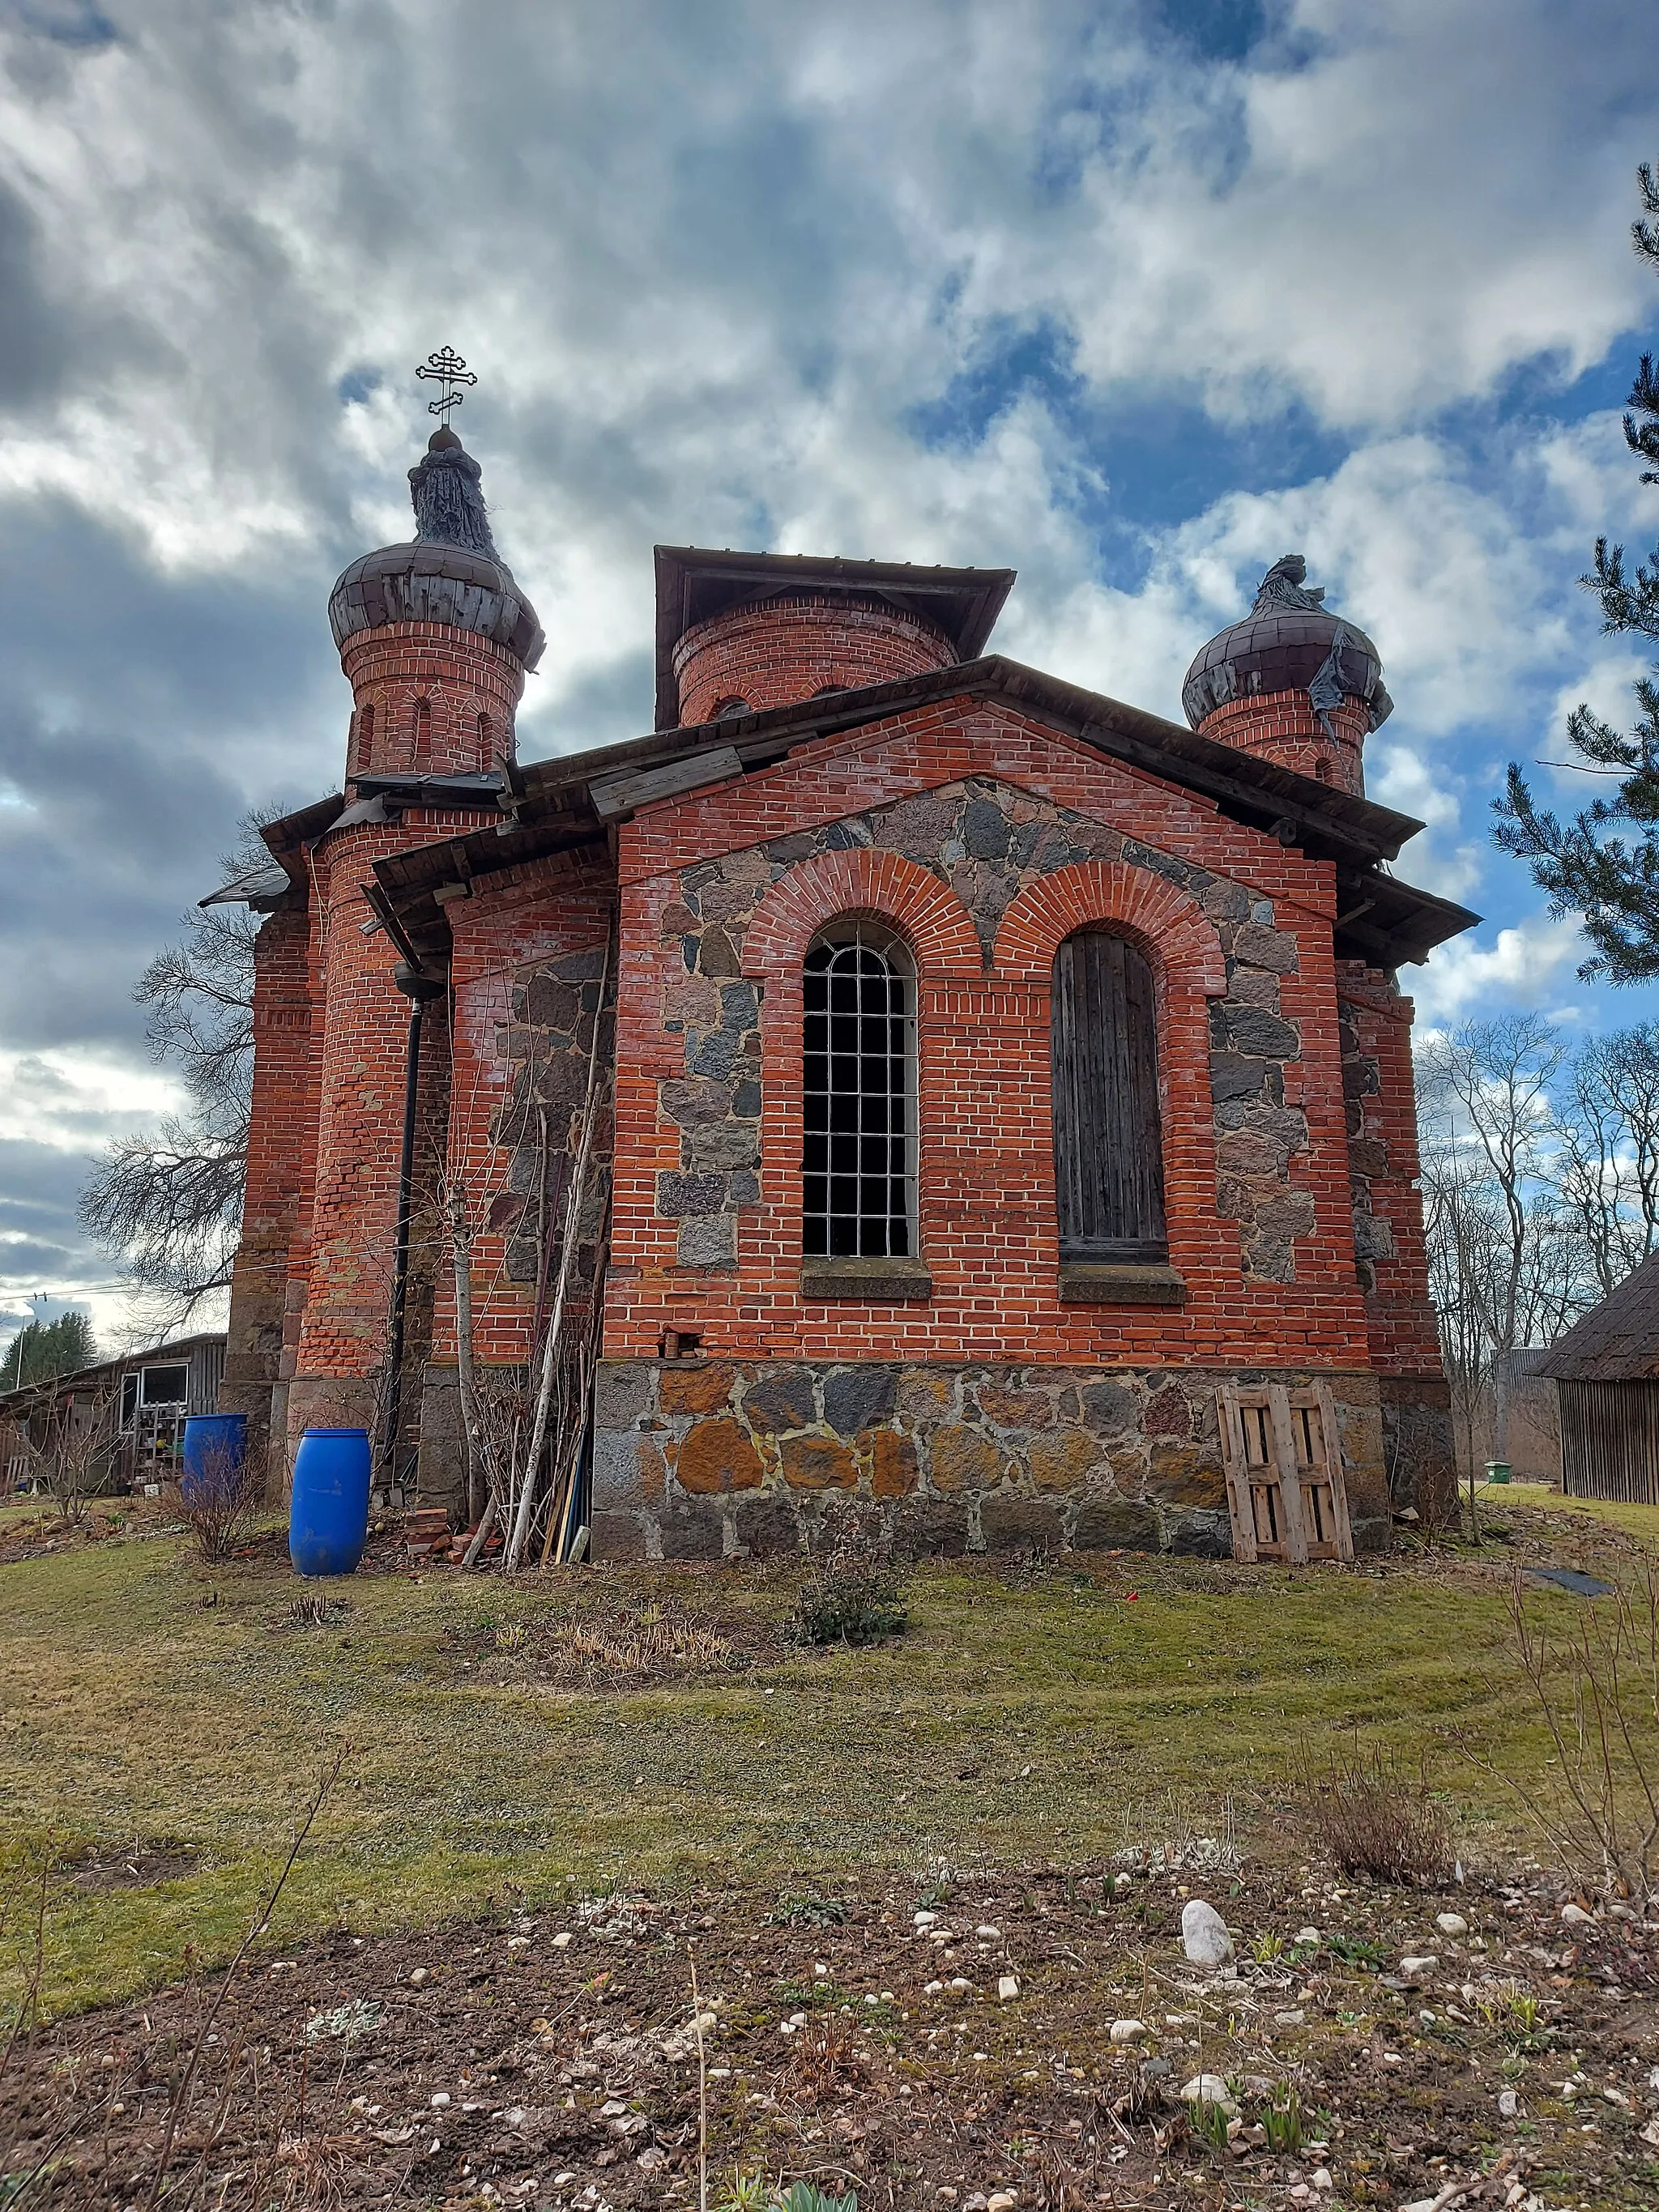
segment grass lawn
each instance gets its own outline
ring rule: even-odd
[[[110,1859],[125,1844],[178,1854],[171,1879],[58,1881],[50,1911],[46,2003],[59,2012],[151,1989],[233,1951],[326,1756],[347,1745],[346,1767],[283,1899],[277,1935],[422,1926],[477,1910],[628,1886],[664,1892],[696,1881],[760,1890],[871,1872],[1081,1864],[1130,1841],[1160,1841],[1184,1820],[1213,1834],[1231,1811],[1256,1852],[1273,1855],[1299,1764],[1319,1761],[1352,1732],[1435,1765],[1472,1856],[1526,1843],[1511,1804],[1490,1799],[1449,1739],[1466,1729],[1511,1773],[1540,1771],[1547,1746],[1509,1651],[1509,1564],[1517,1554],[1628,1576],[1636,1538],[1659,1543],[1659,1510],[1581,1507],[1516,1487],[1486,1493],[1486,1515],[1515,1540],[1334,1570],[1241,1569],[1126,1556],[1024,1569],[1006,1563],[934,1564],[913,1576],[910,1633],[877,1650],[803,1651],[785,1638],[797,1578],[777,1571],[572,1570],[513,1586],[450,1571],[361,1572],[321,1626],[295,1623],[296,1581],[279,1552],[209,1571],[173,1537],[125,1533],[0,1565],[0,1849],[14,1905],[30,1860]],[[731,1648],[712,1664],[657,1682],[544,1679],[550,1639],[586,1621],[612,1635],[653,1607],[704,1624]],[[1565,1624],[1583,1600],[1542,1588],[1530,1602]],[[0,1545],[32,1510],[0,1508]]]

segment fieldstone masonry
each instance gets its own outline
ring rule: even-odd
[[[605,1557],[704,1559],[808,1551],[829,1508],[857,1499],[901,1551],[913,1553],[1132,1549],[1223,1558],[1232,1552],[1219,1438],[1216,1392],[1229,1382],[1307,1384],[1310,1374],[1279,1370],[1224,1376],[1204,1370],[890,1364],[750,1363],[714,1360],[607,1363],[599,1372],[593,1482],[594,1541]],[[1330,1376],[1357,1549],[1381,1548],[1389,1526],[1377,1388],[1370,1376]]]

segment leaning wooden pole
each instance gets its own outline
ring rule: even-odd
[[[579,1233],[595,1121],[595,1108],[605,1002],[609,980],[609,946],[607,943],[596,1006],[578,1158],[567,1202],[555,1298],[547,1328],[532,1429],[503,1564],[504,1571],[515,1572],[522,1557],[532,1514],[537,1472],[544,1446],[557,1364],[574,1254]]]

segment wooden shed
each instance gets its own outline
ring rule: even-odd
[[[6,1472],[14,1488],[40,1480],[53,1424],[68,1417],[80,1421],[106,1411],[108,1447],[100,1452],[95,1486],[106,1491],[134,1489],[172,1478],[179,1465],[185,1422],[192,1414],[213,1413],[223,1370],[227,1335],[222,1331],[201,1333],[109,1358],[83,1370],[41,1381],[0,1395],[0,1435],[7,1439]]]
[[[1559,1396],[1562,1480],[1564,1494],[1633,1503],[1659,1504],[1659,1253],[1655,1253],[1559,1340],[1538,1355],[1533,1372],[1553,1378]]]

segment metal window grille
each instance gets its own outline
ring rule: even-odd
[[[908,1257],[915,1250],[915,978],[903,948],[872,924],[848,923],[815,944],[806,956],[804,977],[804,1250],[811,1256]]]

